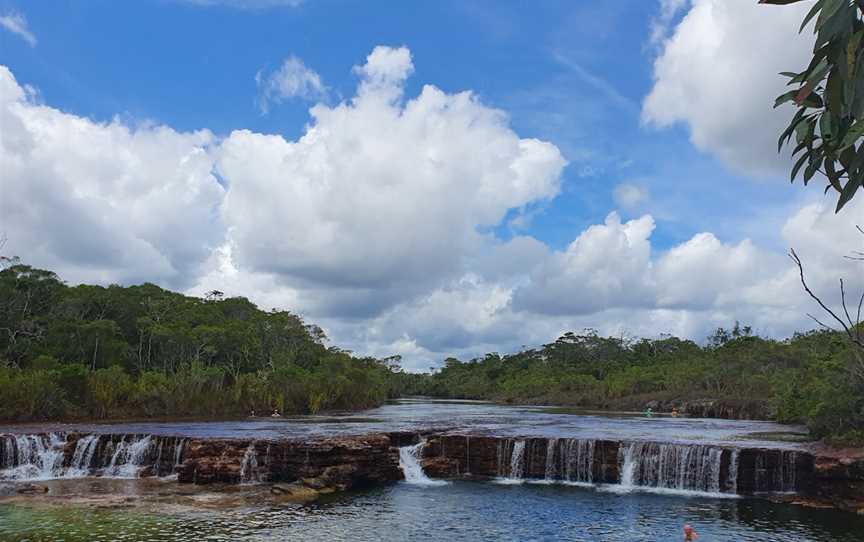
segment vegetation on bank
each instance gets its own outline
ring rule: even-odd
[[[20,421],[84,417],[229,416],[256,412],[269,413],[274,407],[285,413],[313,413],[326,409],[352,409],[376,406],[395,394],[392,361],[353,357],[349,352],[325,346],[323,330],[286,311],[262,311],[245,298],[225,298],[217,291],[202,299],[170,292],[152,284],[128,287],[67,286],[53,273],[15,263],[0,272],[0,419]]]
[[[589,330],[582,334],[567,333],[555,341],[538,348],[504,356],[494,353],[465,362],[450,357],[441,370],[431,375],[402,375],[404,389],[410,393],[452,398],[487,399],[513,402],[572,405],[589,408],[640,409],[652,400],[668,406],[701,399],[719,400],[748,417],[763,417],[780,421],[806,423],[815,436],[828,438],[840,443],[864,445],[864,364],[844,334],[830,331],[812,331],[781,341],[754,336],[750,329],[736,324],[732,330],[718,329],[703,347],[691,341],[668,336],[657,339],[628,340],[601,336]]]

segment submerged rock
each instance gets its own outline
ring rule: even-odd
[[[301,483],[292,483],[290,484],[276,484],[271,487],[271,492],[279,501],[294,502],[308,502],[316,500],[322,493]]]
[[[25,484],[17,488],[17,494],[27,495],[44,494],[48,492],[49,488],[45,486],[36,484]]]

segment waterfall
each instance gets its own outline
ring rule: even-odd
[[[21,480],[44,480],[58,477],[62,470],[64,457],[63,448],[65,440],[61,434],[52,433],[45,435],[13,435],[4,437],[2,465],[4,469],[0,471],[0,479]]]
[[[510,462],[509,478],[518,480],[523,478],[524,474],[525,458],[525,447],[526,443],[523,439],[514,443],[511,455]]]
[[[422,456],[422,451],[425,446],[426,442],[422,440],[414,445],[399,447],[399,465],[403,472],[406,483],[413,485],[428,486],[435,486],[446,485],[447,481],[430,479],[423,471],[420,461]]]
[[[90,470],[99,440],[98,436],[94,435],[88,435],[80,438],[77,442],[75,450],[73,454],[71,462],[65,474],[65,477],[86,477],[90,472]]]
[[[142,438],[131,437],[128,441],[125,435],[122,440],[116,447],[109,464],[105,470],[104,475],[109,477],[124,478],[136,478],[139,470],[144,466],[144,461],[145,456],[149,451],[152,444],[152,439],[149,435]]]
[[[643,487],[716,493],[721,492],[721,461],[723,449],[718,447],[701,445],[683,445],[634,442],[622,444],[619,450],[619,463],[621,471],[621,485],[626,488]]]
[[[545,470],[544,479],[550,483],[555,480],[557,473],[556,465],[554,460],[555,458],[555,451],[559,442],[557,438],[551,438],[547,440],[547,446],[545,464]]]
[[[255,448],[255,443],[253,440],[248,446],[241,461],[240,478],[241,483],[248,483],[260,481],[259,478],[257,456],[257,452]]]
[[[180,439],[176,442],[175,447],[174,462],[174,466],[177,466],[181,464],[182,456],[185,443],[187,439]]]
[[[60,433],[27,435],[0,435],[0,480],[34,481],[62,478],[80,478],[90,476],[98,476],[118,478],[137,478],[146,469],[145,475],[160,475],[173,473],[182,456],[184,439],[143,435],[123,435],[118,442],[114,436],[90,434],[76,437]],[[170,460],[163,460],[163,454],[171,456],[175,464],[167,465]],[[74,449],[68,449],[74,441]]]
[[[497,459],[497,465],[498,483],[522,483],[525,473],[525,456],[526,440],[520,440],[514,441],[510,439],[503,439],[498,442]]]
[[[795,492],[797,489],[797,462],[798,454],[794,451],[781,451],[780,468],[778,469],[780,473],[780,478],[778,486],[782,492]]]
[[[593,482],[593,474],[594,454],[596,445],[596,441],[583,439],[566,439],[561,454],[562,468],[562,476],[567,482],[585,483],[589,484]]]
[[[739,461],[740,451],[736,449],[732,449],[730,456],[730,462],[727,477],[727,487],[730,493],[737,494],[738,481]]]

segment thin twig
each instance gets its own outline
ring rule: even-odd
[[[855,328],[854,332],[851,328],[812,291],[806,282],[803,268],[803,264],[800,258],[794,250],[790,249],[790,257],[796,264],[799,270],[800,281],[803,287],[810,297],[818,303],[820,307],[836,321],[840,324],[850,341],[859,347],[864,348],[864,341],[861,339],[857,324],[852,322],[848,315],[848,311],[845,301],[845,288],[841,278],[841,295],[843,302],[843,308],[851,325]],[[813,316],[808,314],[811,318],[819,324],[828,329],[835,329],[824,324]]]

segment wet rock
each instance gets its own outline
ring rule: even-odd
[[[288,502],[308,502],[316,500],[320,496],[320,492],[301,483],[293,483],[291,484],[279,484],[271,487],[271,492],[279,501]]]
[[[17,488],[17,494],[28,495],[44,494],[50,491],[48,487],[36,484],[26,484]]]
[[[393,447],[390,438],[383,433],[362,436],[323,438],[310,441],[293,440],[271,441],[259,441],[220,439],[192,439],[185,447],[183,464],[177,468],[178,480],[182,483],[204,484],[217,482],[236,483],[243,481],[274,482],[292,482],[298,480],[308,480],[308,488],[319,490],[341,490],[357,486],[375,485],[399,480],[402,476],[398,460],[398,449]]]

